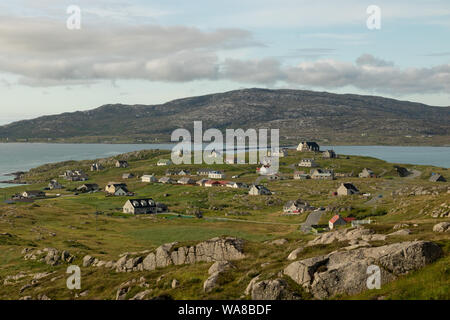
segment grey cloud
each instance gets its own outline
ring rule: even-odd
[[[364,66],[383,67],[394,66],[394,63],[392,62],[379,59],[369,54],[362,54],[356,61],[356,65],[360,66]]]
[[[241,82],[271,84],[284,79],[286,74],[281,69],[281,65],[278,60],[271,58],[267,58],[267,59],[248,61],[233,59],[227,59],[223,64],[222,77],[228,79]]]
[[[199,79],[216,79],[218,71],[217,51],[261,45],[253,41],[249,32],[237,29],[223,29],[207,32],[191,27],[165,27],[154,25],[83,25],[81,30],[67,31],[64,22],[46,19],[12,18],[3,18],[0,27],[0,71],[11,73],[22,76],[21,83],[31,85],[44,84],[71,84],[106,79],[145,79],[159,81],[187,81]]]
[[[430,68],[412,68],[402,69],[394,66],[393,64],[369,55],[363,55],[354,63],[338,61],[332,59],[303,62],[296,66],[283,66],[273,61],[268,62],[254,61],[235,61],[225,63],[226,67],[222,76],[236,81],[250,83],[270,84],[279,82],[287,84],[329,89],[333,89],[351,86],[369,91],[399,95],[414,93],[450,92],[450,65],[441,65]]]

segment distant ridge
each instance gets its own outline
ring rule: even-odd
[[[379,97],[348,94],[338,94],[300,90],[272,90],[254,88],[180,99],[158,105],[136,105],[108,104],[92,110],[45,116],[30,120],[19,121],[0,127],[0,142],[24,141],[79,142],[152,143],[169,141],[171,132],[178,128],[191,129],[195,120],[202,120],[205,129],[214,127],[223,130],[227,128],[279,128],[282,141],[294,143],[301,139],[316,140],[321,143],[330,144],[348,144],[437,145],[450,144],[450,107],[434,107],[423,104]]]

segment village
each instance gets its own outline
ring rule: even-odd
[[[123,198],[122,213],[135,215],[148,214],[158,214],[172,212],[167,204],[153,200],[150,193],[137,198],[136,194],[130,190],[127,181],[139,182],[151,185],[162,185],[173,186],[173,192],[177,193],[177,186],[187,186],[205,188],[224,188],[235,189],[256,197],[265,197],[278,194],[270,189],[270,183],[279,181],[299,180],[308,185],[308,180],[325,181],[340,181],[337,188],[328,190],[329,196],[338,198],[356,196],[366,199],[373,198],[372,194],[368,192],[361,192],[354,182],[346,181],[350,178],[355,179],[377,179],[378,177],[372,169],[365,167],[358,171],[336,172],[332,165],[325,167],[319,165],[320,160],[334,161],[338,159],[345,162],[350,157],[337,155],[334,150],[329,149],[321,151],[317,142],[299,142],[297,149],[289,149],[285,148],[278,151],[268,151],[266,156],[262,157],[255,171],[256,179],[250,182],[246,179],[239,181],[239,177],[247,173],[243,172],[232,175],[232,180],[225,179],[231,175],[223,170],[191,166],[193,169],[183,168],[178,169],[169,158],[159,158],[155,164],[157,168],[166,168],[164,174],[145,173],[141,174],[134,173],[128,161],[117,159],[109,166],[113,169],[120,169],[127,171],[120,174],[120,182],[108,181],[103,188],[92,180],[86,172],[80,168],[66,170],[50,180],[47,187],[40,190],[26,190],[12,196],[8,203],[12,205],[15,201],[22,202],[32,202],[39,199],[54,198],[63,196],[99,193],[107,197]],[[293,216],[307,214],[311,214],[312,219],[308,219],[300,225],[299,230],[314,233],[332,230],[340,226],[369,224],[374,220],[366,219],[359,220],[352,216],[344,217],[338,212],[332,216],[325,224],[321,216],[330,211],[330,206],[314,206],[300,197],[287,200],[279,211],[279,216]],[[294,157],[301,160],[290,164],[285,168],[294,172],[273,172],[271,165],[274,158],[279,162],[283,163],[283,159]],[[394,165],[391,171],[399,177],[407,177],[415,174],[411,171],[404,167]],[[97,175],[108,169],[100,162],[95,162],[89,165],[90,172]],[[432,172],[428,180],[435,183],[446,182],[444,176],[438,173]],[[244,164],[229,160],[225,165],[238,168]],[[222,153],[214,149],[209,156],[213,158],[223,157]],[[65,188],[64,181],[71,183],[83,183],[71,188]],[[65,190],[65,194],[59,193],[53,192]],[[387,169],[383,169],[382,174],[386,173]],[[375,204],[378,199],[371,199]]]

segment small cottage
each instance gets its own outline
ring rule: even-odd
[[[433,173],[429,179],[429,181],[434,182],[446,182],[446,180],[442,175],[435,173]]]
[[[143,175],[141,178],[141,180],[142,182],[153,183],[158,181],[156,177],[153,175]]]
[[[289,201],[285,204],[283,208],[283,212],[286,214],[300,214],[306,211],[309,211],[315,209],[315,208],[311,206],[306,202],[301,200],[302,199],[298,199],[294,201],[293,200]]]
[[[270,195],[272,194],[271,191],[264,186],[260,185],[253,185],[250,187],[249,194],[250,195]]]
[[[111,182],[107,184],[105,188],[105,192],[110,195],[119,196],[125,196],[129,194],[130,193],[127,188],[127,185],[124,183],[119,183]]]
[[[184,177],[178,180],[178,184],[187,185],[191,185],[195,184],[195,180],[192,179],[188,177]]]
[[[116,168],[125,168],[129,167],[129,165],[127,161],[121,160],[117,160],[115,164]]]
[[[131,199],[127,201],[123,207],[123,213],[130,214],[156,214],[157,212],[157,207],[155,201],[152,199]]]
[[[63,189],[65,187],[61,185],[57,180],[53,179],[53,181],[52,179],[48,185],[48,188],[51,190]]]
[[[84,184],[80,186],[76,189],[79,192],[86,193],[91,192],[95,192],[99,190],[99,188],[98,184]]]
[[[374,172],[370,169],[368,168],[364,168],[360,174],[359,172],[359,177],[362,178],[375,178],[376,176]]]
[[[347,223],[347,221],[339,215],[334,215],[329,221],[329,229],[331,230],[338,226],[346,225]]]
[[[158,180],[159,183],[168,184],[172,184],[174,183],[174,179],[173,181],[170,177],[163,177]]]
[[[22,197],[25,198],[29,199],[38,198],[42,198],[46,196],[45,192],[44,191],[34,190],[28,190],[30,191],[25,191],[22,193]]]
[[[304,180],[312,178],[307,174],[303,171],[295,171],[294,174],[293,178],[296,180]]]
[[[125,179],[129,179],[134,178],[134,174],[130,173],[126,173],[122,175],[122,178]]]
[[[300,167],[316,167],[317,165],[314,160],[315,159],[302,159],[300,163],[297,165]]]
[[[342,183],[337,190],[337,195],[341,196],[345,196],[349,195],[358,194],[359,192],[359,191],[353,184],[349,183]]]
[[[197,170],[197,175],[204,176],[208,176],[209,174],[212,170],[208,169],[206,169],[202,168],[202,169]]]
[[[195,183],[199,186],[200,186],[204,187],[206,182],[210,180],[208,179],[202,179],[200,180]]]
[[[314,169],[315,170],[311,170],[310,177],[314,180],[334,180],[334,173],[332,170]]]
[[[167,159],[161,159],[157,162],[157,166],[167,166],[172,164],[172,161]]]
[[[204,185],[205,187],[209,187],[220,186],[220,183],[216,180],[209,180],[205,182]]]
[[[308,151],[319,152],[320,150],[320,149],[319,145],[315,142],[302,142],[298,145],[297,150],[297,151],[304,152]]]
[[[104,167],[99,163],[94,163],[93,165],[92,163],[90,170],[93,171],[100,171],[104,169]]]
[[[221,179],[225,178],[225,174],[221,171],[212,171],[208,174],[208,178],[213,179]]]
[[[334,150],[328,150],[324,151],[322,155],[324,159],[332,159],[337,158],[337,156]]]

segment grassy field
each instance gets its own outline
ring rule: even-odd
[[[396,177],[393,164],[373,158],[341,155],[339,159],[324,160],[317,154],[292,152],[287,157],[280,159],[280,171],[287,179],[275,181],[261,180],[274,194],[270,196],[249,196],[245,189],[154,184],[143,183],[137,178],[122,180],[122,174],[131,172],[137,176],[152,173],[161,178],[167,169],[187,169],[194,173],[201,167],[226,171],[226,179],[253,184],[258,177],[255,171],[258,165],[186,165],[162,167],[156,166],[157,160],[171,156],[165,151],[149,151],[128,155],[129,168],[114,168],[112,158],[105,162],[106,169],[99,172],[89,172],[90,161],[68,162],[43,166],[30,171],[25,178],[31,184],[12,188],[0,189],[0,199],[9,199],[14,193],[45,188],[50,179],[56,178],[67,188],[48,192],[49,198],[37,200],[31,203],[0,204],[0,232],[8,235],[0,235],[0,282],[22,271],[28,274],[54,272],[48,277],[57,279],[44,281],[22,291],[25,282],[19,282],[15,285],[0,286],[0,299],[17,299],[24,296],[36,297],[42,293],[53,299],[74,299],[77,291],[68,291],[65,286],[65,265],[51,267],[42,263],[23,260],[21,252],[25,247],[45,248],[50,247],[68,251],[76,257],[74,264],[81,264],[82,256],[89,254],[105,260],[115,260],[121,253],[152,250],[162,244],[170,242],[193,243],[219,236],[233,236],[246,240],[246,259],[236,262],[236,269],[221,276],[221,286],[211,293],[205,294],[202,289],[210,264],[204,263],[165,268],[152,271],[124,274],[93,268],[83,269],[83,291],[89,291],[82,299],[114,299],[118,286],[126,280],[145,277],[150,284],[151,296],[168,295],[176,299],[240,299],[249,281],[258,274],[267,279],[275,277],[289,262],[285,259],[291,251],[315,237],[301,232],[298,227],[306,220],[308,213],[292,216],[282,215],[283,205],[289,200],[300,198],[317,207],[335,208],[322,215],[320,223],[325,224],[338,211],[343,215],[363,219],[371,218],[375,223],[369,226],[380,233],[390,233],[394,225],[400,223],[417,224],[410,235],[399,238],[391,237],[387,242],[422,239],[438,242],[444,248],[445,257],[427,267],[388,284],[378,292],[368,292],[352,297],[339,297],[347,299],[438,299],[449,299],[449,254],[450,240],[448,234],[438,234],[431,231],[433,225],[449,218],[432,218],[429,213],[450,201],[449,183],[432,183],[427,180],[431,172],[439,172],[450,181],[450,171],[430,166],[403,165],[409,169],[422,172],[416,179]],[[167,204],[170,210],[169,214],[145,216],[124,215],[121,208],[129,197],[106,197],[103,192],[75,195],[72,190],[86,182],[69,182],[57,177],[65,171],[83,168],[90,176],[88,183],[97,183],[102,189],[110,181],[126,182],[129,190],[135,193],[135,197],[150,197],[159,202]],[[341,178],[332,181],[292,180],[293,166],[303,158],[314,157],[321,168],[331,168],[340,173],[353,173],[353,177]],[[366,197],[361,195],[338,197],[331,195],[342,182],[353,182],[362,193],[371,193]],[[326,253],[338,249],[345,244],[334,243],[329,245],[311,247],[302,254],[302,258]],[[394,194],[397,190],[419,187],[433,191],[441,190],[434,194],[412,196],[407,194],[401,196]],[[379,177],[369,179],[357,178],[357,174],[365,167],[371,168]],[[289,240],[284,246],[271,245],[268,241],[282,238]],[[188,215],[193,208],[199,209],[203,215],[201,219]],[[174,278],[180,281],[180,287],[172,289],[170,283]],[[301,288],[295,288],[303,297],[310,298]],[[130,297],[137,292],[129,292]]]

